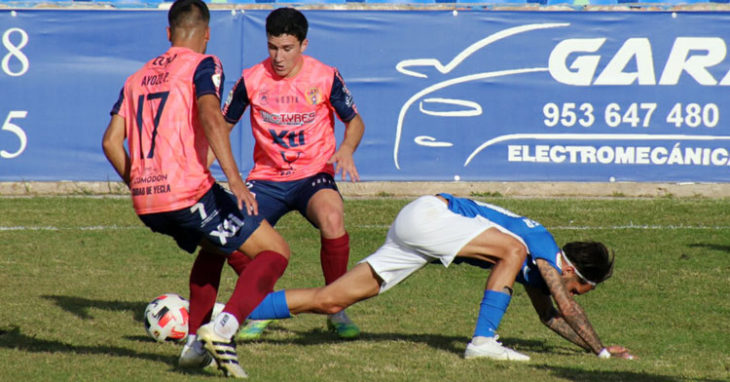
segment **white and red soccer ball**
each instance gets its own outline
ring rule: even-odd
[[[144,317],[145,331],[154,339],[159,342],[170,341],[182,341],[187,337],[188,331],[188,310],[189,302],[178,294],[172,293],[166,293],[157,297],[148,304],[145,310]]]
[[[145,329],[150,337],[159,342],[172,341],[179,342],[185,340],[188,334],[189,308],[189,303],[186,299],[175,293],[165,293],[152,300],[147,306],[144,313],[144,319]],[[224,304],[216,302],[212,314],[213,319],[224,309]]]

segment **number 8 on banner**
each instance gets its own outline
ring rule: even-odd
[[[3,58],[1,64],[3,70],[7,75],[15,77],[21,76],[27,72],[29,68],[29,60],[21,50],[21,49],[27,45],[29,39],[27,34],[24,30],[17,28],[11,28],[4,33],[2,38],[3,46],[7,49],[8,53]],[[16,58],[20,63],[21,67],[19,71],[12,71],[10,67],[10,62],[11,58]],[[9,39],[12,33],[19,33],[21,37],[20,42],[16,45]]]

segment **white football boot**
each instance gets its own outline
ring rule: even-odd
[[[240,378],[247,378],[248,376],[244,369],[239,364],[234,340],[221,337],[214,330],[214,323],[212,322],[200,327],[197,332],[198,340],[202,342],[205,350],[213,356],[219,368],[227,377]]]
[[[216,366],[216,363],[212,356],[204,349],[201,341],[197,340],[195,335],[191,335],[183,348],[178,361],[178,365],[182,368],[206,368]]]
[[[497,360],[522,361],[529,361],[531,357],[504,346],[496,340],[499,338],[495,335],[494,337],[487,337],[479,336],[472,338],[472,340],[467,346],[464,356],[466,359],[479,358],[487,358]]]

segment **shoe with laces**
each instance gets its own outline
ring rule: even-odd
[[[529,361],[530,357],[504,346],[499,342],[497,340],[499,336],[489,337],[478,336],[473,338],[471,342],[467,345],[464,357],[467,359],[478,358],[488,358],[496,360],[523,361]]]
[[[238,332],[237,339],[245,341],[250,341],[259,339],[262,335],[267,326],[275,320],[248,320],[243,328]]]
[[[220,370],[222,370],[227,377],[242,378],[247,378],[248,376],[239,363],[235,346],[235,341],[226,339],[216,334],[214,330],[213,323],[209,323],[199,328],[197,334],[198,339],[202,342],[204,348],[215,360]]]
[[[343,310],[340,312],[329,316],[327,320],[327,326],[329,330],[336,333],[340,338],[345,339],[352,339],[356,338],[360,335],[360,331],[359,327],[352,322]]]
[[[206,368],[216,366],[216,363],[212,356],[204,349],[201,341],[196,339],[185,344],[179,358],[178,363],[179,367],[184,368]]]

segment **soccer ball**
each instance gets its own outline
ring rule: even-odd
[[[188,331],[188,310],[189,302],[178,294],[172,293],[166,293],[157,297],[148,304],[145,310],[144,316],[145,322],[145,329],[149,336],[158,342],[173,341],[182,341],[187,337]]]
[[[189,319],[189,302],[178,294],[172,293],[167,293],[157,297],[149,303],[145,311],[145,329],[150,337],[159,342],[171,341],[180,342],[186,339],[189,331],[188,323]],[[223,311],[225,305],[216,301],[213,309],[211,320]]]

